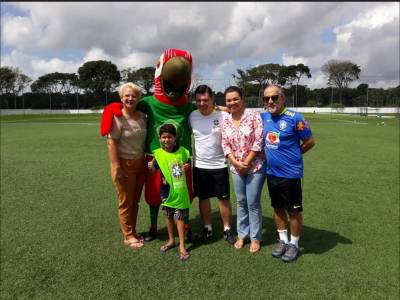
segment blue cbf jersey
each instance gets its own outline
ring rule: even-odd
[[[279,116],[272,116],[270,112],[261,113],[261,117],[263,121],[264,129],[264,137],[266,160],[267,166],[266,173],[277,177],[290,178],[301,178],[303,175],[303,160],[300,145],[300,141],[310,138],[312,134],[310,127],[303,117],[302,114],[285,108]]]

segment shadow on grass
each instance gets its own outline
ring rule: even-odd
[[[352,241],[336,232],[319,229],[307,226],[303,226],[303,229],[300,242],[303,254],[321,254],[328,251],[333,248],[338,244],[352,244]]]
[[[190,216],[190,224],[192,233],[198,236],[197,240],[193,242],[188,242],[187,249],[191,251],[199,247],[215,243],[222,239],[223,239],[223,224],[218,210],[214,212],[212,212],[213,228],[213,237],[207,240],[203,240],[199,238],[203,227],[201,217],[199,214],[194,217]],[[159,226],[158,231],[158,237],[153,241],[158,242],[156,241],[166,242],[168,239],[168,234],[167,229],[164,222],[164,225]],[[236,226],[234,222],[236,222],[236,216],[232,216],[231,224],[234,235],[236,232]],[[175,238],[178,242],[178,237],[176,227],[174,228]],[[160,211],[158,218],[161,219],[165,218]],[[141,232],[140,235],[146,236],[148,232]]]
[[[336,232],[315,228],[305,225],[304,226],[301,234],[300,245],[302,254],[321,254],[326,252],[333,248],[338,244],[352,244],[352,241]],[[199,247],[206,246],[223,240],[223,224],[218,210],[212,212],[213,228],[213,235],[210,239],[204,240],[200,239],[190,243],[188,243],[188,250],[191,251]],[[278,236],[275,228],[275,224],[273,219],[269,217],[263,217],[262,246],[269,246],[277,243]],[[194,217],[191,216],[190,222],[191,228],[193,233],[200,235],[202,228],[202,222],[200,214]],[[160,226],[158,233],[158,241],[167,241],[168,237],[166,226]],[[231,227],[234,235],[237,236],[236,221],[236,215],[232,215],[231,222]],[[175,229],[176,240],[177,238],[177,233]],[[159,217],[164,218],[160,213]],[[141,234],[146,235],[146,233]]]

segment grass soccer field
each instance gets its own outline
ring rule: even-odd
[[[263,241],[261,251],[254,254],[249,253],[249,244],[239,251],[229,247],[222,237],[222,227],[217,208],[217,200],[213,199],[214,236],[211,242],[187,244],[192,255],[188,262],[178,260],[176,248],[162,255],[158,248],[168,239],[163,216],[159,216],[160,239],[146,243],[144,248],[134,251],[123,246],[117,212],[117,196],[109,174],[109,164],[105,140],[99,134],[100,115],[50,116],[37,116],[1,117],[1,299],[266,299],[399,299],[399,119],[384,119],[385,125],[376,125],[383,120],[371,117],[328,115],[306,115],[316,139],[316,146],[304,156],[305,174],[303,183],[304,227],[300,242],[302,255],[295,263],[286,264],[272,257],[271,252],[277,239],[266,184],[262,196],[263,218]],[[137,230],[142,233],[147,231],[149,223],[148,205],[141,199]],[[193,230],[197,233],[201,228],[197,199],[194,199],[190,213]],[[232,191],[233,215],[233,226],[236,231],[236,201]]]

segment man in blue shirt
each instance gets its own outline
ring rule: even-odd
[[[275,222],[279,236],[279,242],[276,249],[272,252],[272,256],[279,258],[286,262],[291,262],[296,260],[300,253],[298,243],[303,220],[302,219],[302,190],[303,164],[302,155],[312,148],[315,144],[310,127],[303,117],[302,114],[288,109],[285,104],[286,100],[282,87],[275,85],[269,85],[264,91],[264,107],[269,111],[261,114],[263,122],[264,128],[265,149],[267,166],[266,170],[268,187],[271,200],[271,205],[274,209],[274,216]],[[290,241],[288,237],[288,216],[290,225]]]

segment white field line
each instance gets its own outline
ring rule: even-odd
[[[331,119],[334,121],[341,122],[347,124],[362,125],[368,125],[368,123],[366,122],[360,122],[355,120],[351,121],[349,120],[335,119]]]
[[[64,122],[35,122],[17,121],[4,121],[0,123],[1,124],[19,124],[23,125],[28,124],[32,124],[45,125],[43,124],[53,125],[57,124],[64,125],[94,125],[99,126],[99,123],[91,123],[73,122],[68,123]]]
[[[58,124],[65,123],[76,123],[74,122],[67,122],[69,121],[72,119],[72,120],[79,121],[79,118],[75,118],[75,119],[71,118],[61,117],[56,117],[56,116],[49,118],[44,117],[40,118],[30,118],[29,116],[25,116],[21,119],[16,120],[12,121],[4,121],[0,123],[48,123],[46,122],[53,123],[60,123]],[[79,122],[81,123],[85,123],[90,124],[87,122]],[[65,122],[57,122],[59,121],[67,121]]]
[[[51,121],[64,120],[68,120],[72,119],[79,120],[79,117],[71,118],[70,118],[63,116],[58,116],[60,117],[54,116],[50,118],[46,117],[31,117],[31,115],[25,115],[20,119],[13,121],[6,121],[9,122],[19,122],[38,121]]]

